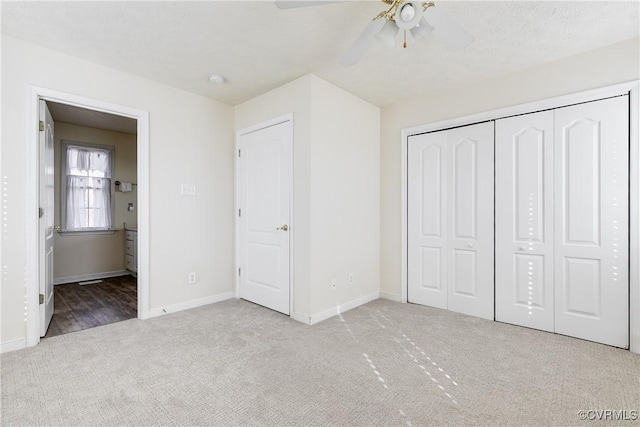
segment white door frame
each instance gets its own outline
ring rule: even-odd
[[[293,136],[294,116],[292,112],[279,117],[236,131],[234,158],[235,179],[234,204],[235,256],[235,298],[240,300],[240,278],[239,274],[240,262],[239,243],[240,229],[240,225],[238,213],[239,209],[239,167],[238,163],[239,141],[241,136],[269,127],[290,121],[290,135],[289,139],[290,149],[289,169],[291,175],[289,193],[289,269],[289,317],[293,318],[294,310],[294,277],[293,273],[294,251],[294,241],[295,225],[293,203],[293,184],[294,180],[293,157]]]
[[[408,137],[415,134],[429,132],[522,114],[572,105],[620,95],[629,94],[630,100],[630,171],[629,232],[630,240],[629,245],[630,323],[630,352],[640,353],[640,146],[640,80],[629,82],[528,103],[408,128],[401,130],[401,270],[401,302],[407,303],[407,167]]]
[[[27,347],[36,345],[40,342],[39,285],[39,274],[40,264],[38,258],[40,249],[39,240],[39,218],[38,214],[39,202],[38,182],[39,178],[38,150],[39,132],[39,100],[51,101],[88,109],[137,119],[137,142],[138,210],[137,214],[139,245],[139,271],[137,283],[138,291],[138,319],[145,319],[149,317],[149,113],[145,111],[36,86],[30,86],[28,104],[29,111],[27,127],[28,145],[26,178],[27,182],[27,232],[26,241],[27,263],[26,298],[26,331]]]

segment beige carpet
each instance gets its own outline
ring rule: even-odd
[[[36,347],[2,356],[2,425],[526,425],[597,425],[603,422],[579,419],[578,411],[599,410],[627,411],[621,414],[630,419],[640,408],[640,356],[616,348],[420,306],[378,300],[311,327],[247,302],[233,300],[145,321],[135,319],[44,340]],[[640,421],[608,421],[613,425],[638,425]]]

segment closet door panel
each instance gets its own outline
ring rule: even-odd
[[[555,230],[555,332],[625,348],[628,347],[628,319],[629,289],[628,279],[628,140],[628,97],[624,96],[562,108],[555,110]]]
[[[408,290],[408,301],[439,308],[447,309],[447,263],[446,250],[447,246],[446,231],[448,222],[446,208],[447,187],[446,189],[447,164],[446,160],[448,151],[446,134],[441,132],[410,136],[408,144]]]
[[[553,264],[553,111],[546,111],[497,120],[496,125],[496,271],[495,277],[496,295],[496,320],[548,331],[554,331]]]
[[[452,223],[448,230],[448,240],[447,249],[449,274],[448,301],[449,310],[489,319],[494,319],[494,273],[493,269],[494,221],[493,185],[494,173],[494,143],[493,122],[487,122],[446,131],[448,143],[450,148],[448,182],[448,217],[452,219]]]

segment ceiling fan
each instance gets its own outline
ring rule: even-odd
[[[404,40],[403,47],[407,47],[407,31],[411,33],[415,42],[432,32],[447,48],[454,50],[463,49],[471,43],[475,37],[458,24],[453,18],[432,1],[427,2],[403,0],[380,0],[390,8],[379,13],[368,25],[341,59],[340,64],[346,66],[352,65],[358,62],[368,47],[376,38],[386,45],[391,47],[395,46],[395,37],[400,30],[404,30]],[[276,6],[282,9],[321,5],[332,3],[339,3],[345,1],[281,0],[275,2]]]

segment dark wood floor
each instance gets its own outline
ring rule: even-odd
[[[100,283],[87,285],[80,285],[73,283],[58,285],[54,286],[54,314],[45,338],[90,328],[137,317],[137,281],[132,275],[123,276],[105,279]]]

